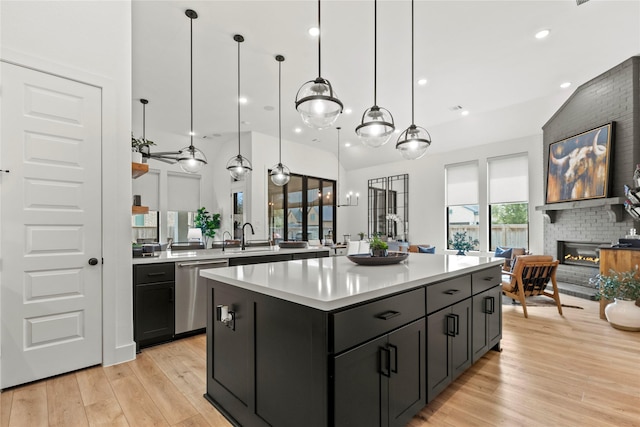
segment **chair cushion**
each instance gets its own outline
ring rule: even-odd
[[[513,248],[505,248],[497,246],[495,252],[495,257],[512,258]]]
[[[418,244],[418,252],[421,253],[435,254],[435,251],[436,247],[434,246],[427,247],[419,246]]]

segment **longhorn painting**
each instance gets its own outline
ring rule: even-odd
[[[607,197],[608,188],[609,162],[611,153],[613,126],[613,122],[558,142],[552,143],[549,148],[546,203],[553,203]]]

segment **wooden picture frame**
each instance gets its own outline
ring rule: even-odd
[[[546,188],[546,204],[601,198],[607,198],[609,190],[610,163],[613,139],[614,121],[574,136],[549,144]]]

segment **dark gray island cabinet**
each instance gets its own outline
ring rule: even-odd
[[[493,316],[500,318],[500,300],[491,302],[500,283],[500,264],[490,258],[428,256],[415,254],[402,264],[393,266],[356,266],[343,257],[338,257],[206,270],[200,274],[208,279],[207,344],[207,390],[205,397],[235,425],[248,427],[259,426],[290,427],[309,426],[403,426],[449,383],[489,349],[499,347],[500,333],[495,334]],[[475,339],[476,332],[484,337]]]

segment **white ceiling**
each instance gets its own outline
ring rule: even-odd
[[[640,1],[592,0],[578,7],[575,1],[437,1],[415,0],[415,78],[428,78],[427,86],[415,86],[415,124],[429,130],[433,141],[428,154],[542,133],[541,128],[575,88],[634,55],[640,54]],[[336,130],[314,131],[303,124],[293,105],[298,88],[305,82],[318,77],[318,43],[306,31],[317,23],[317,1],[161,1],[133,0],[133,131],[138,136],[142,131],[142,109],[139,98],[147,98],[146,137],[156,140],[160,152],[164,143],[153,136],[155,132],[174,134],[188,145],[189,115],[189,20],[183,12],[190,7],[200,15],[194,22],[194,115],[195,145],[219,144],[237,136],[237,44],[232,37],[240,33],[246,38],[241,47],[241,93],[249,102],[241,107],[242,131],[252,130],[278,136],[278,65],[273,56],[281,53],[286,59],[282,66],[282,138],[337,152]],[[353,142],[350,148],[341,148],[341,160],[348,170],[401,160],[394,147],[396,137],[380,149],[369,149],[358,143],[354,131],[365,109],[373,105],[373,0],[344,1],[326,0],[322,2],[322,77],[330,80],[345,106],[354,111],[338,118],[342,143]],[[404,0],[379,0],[378,5],[378,105],[390,110],[400,131],[411,125],[411,2]],[[552,30],[545,40],[534,39],[534,33],[545,28]],[[465,117],[449,109],[458,104],[471,113]],[[294,168],[295,159],[287,159],[283,152],[283,162]],[[563,81],[572,81],[570,89],[558,88]],[[299,135],[292,130],[297,127],[304,129]]]

